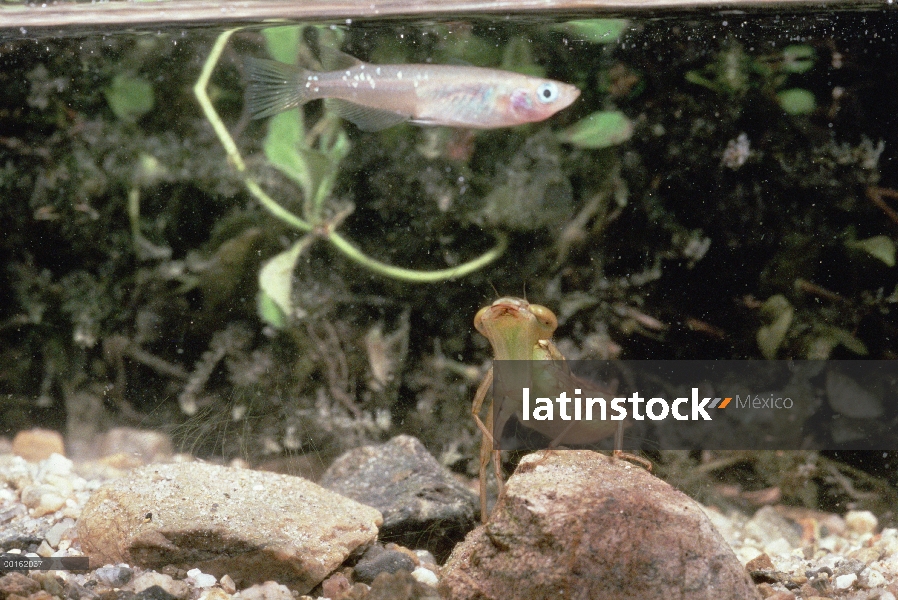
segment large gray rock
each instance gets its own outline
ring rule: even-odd
[[[506,495],[487,524],[476,529],[453,552],[444,568],[440,589],[442,597],[453,600],[474,599],[521,600],[555,598],[602,600],[686,599],[691,600],[757,600],[759,596],[746,571],[696,502],[638,466],[589,451],[552,451],[525,457],[507,484]]]
[[[383,514],[384,522],[380,532],[382,539],[395,542],[413,548],[426,548],[442,560],[475,524],[478,514],[478,503],[476,495],[460,482],[429,453],[419,440],[409,435],[400,435],[384,444],[367,446],[350,450],[336,460],[321,478],[321,485],[377,509]]]
[[[375,541],[382,518],[379,512],[298,477],[200,463],[147,465],[98,489],[87,502],[77,526],[82,548],[94,564],[125,563],[158,569],[170,564],[186,570],[197,568],[218,578],[226,574],[242,586],[274,580],[305,594],[341,564],[357,548]]]

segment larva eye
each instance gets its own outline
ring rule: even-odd
[[[491,307],[487,306],[480,309],[476,315],[475,314],[474,325],[478,332],[487,337],[486,331],[483,325],[483,319],[485,315],[489,311]]]
[[[537,89],[537,97],[540,102],[546,104],[553,102],[558,99],[559,93],[557,85],[548,81],[547,83],[541,84]]]
[[[529,308],[532,314],[538,319],[540,323],[545,329],[547,333],[547,337],[551,335],[558,326],[557,319],[553,312],[549,309],[540,305],[531,304]]]

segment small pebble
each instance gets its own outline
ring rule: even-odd
[[[67,500],[60,495],[55,487],[45,484],[37,484],[24,487],[21,492],[21,502],[31,509],[32,516],[38,517],[52,513],[64,506]]]
[[[171,594],[158,585],[153,585],[134,595],[135,600],[176,600],[177,597]],[[127,593],[124,598],[128,598]]]
[[[31,574],[33,579],[38,582],[42,589],[51,595],[63,598],[65,594],[63,586],[61,582],[53,572],[44,571]]]
[[[294,600],[289,588],[273,581],[268,581],[264,583],[255,585],[242,591],[237,595],[242,600]]]
[[[886,580],[884,576],[879,570],[868,568],[862,572],[862,578],[864,586],[868,588],[874,588],[886,585]]]
[[[438,578],[434,572],[429,569],[422,567],[417,567],[412,571],[412,575],[416,580],[429,586],[436,587],[439,582]]]
[[[39,590],[40,586],[38,582],[27,576],[21,573],[15,572],[0,577],[0,596],[5,597],[11,594],[15,594],[21,596],[27,596]]]
[[[222,589],[229,594],[234,594],[236,591],[236,585],[232,578],[228,574],[224,574],[219,581]]]
[[[139,594],[153,586],[157,586],[172,596],[179,598],[186,598],[189,594],[189,588],[187,583],[183,581],[176,581],[170,576],[150,571],[143,574],[134,579],[131,585],[133,591]]]
[[[40,545],[35,551],[35,553],[44,558],[52,556],[55,550],[44,540],[43,540]]]
[[[331,599],[341,598],[352,586],[346,576],[342,573],[335,573],[323,581],[321,585],[324,597]]]
[[[217,583],[217,581],[214,575],[206,574],[197,568],[187,571],[187,576],[190,582],[192,582],[197,588],[206,588],[211,587]]]
[[[61,453],[53,453],[40,463],[40,471],[39,476],[44,479],[51,475],[63,476],[67,477],[73,472],[74,462],[67,458]]]
[[[116,588],[124,586],[131,580],[133,573],[131,569],[126,566],[113,566],[107,565],[100,568],[95,571],[95,578],[101,583],[109,587]]]
[[[57,548],[64,534],[74,527],[74,520],[67,519],[55,524],[44,534],[45,539],[50,546]]]
[[[850,531],[859,535],[875,532],[878,526],[878,519],[871,511],[849,511],[845,516],[845,521]]]
[[[854,573],[850,573],[852,574],[841,575],[835,578],[834,583],[835,589],[840,590],[846,590],[852,587],[856,582],[858,578]]]
[[[216,587],[212,587],[203,591],[197,600],[230,600],[232,594],[227,592],[222,589]]]
[[[48,458],[55,453],[61,455],[65,454],[63,439],[60,433],[52,430],[36,428],[30,430],[17,432],[12,444],[12,449],[14,454],[19,456],[30,462],[37,462]]]
[[[412,559],[404,553],[396,550],[384,550],[377,547],[372,547],[355,566],[355,580],[365,583],[372,583],[379,573],[396,573],[401,570],[411,573],[416,567]]]
[[[767,554],[760,554],[745,565],[747,570],[750,572],[755,571],[771,571],[775,570],[774,566],[770,558]]]

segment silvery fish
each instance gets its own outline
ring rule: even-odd
[[[314,71],[275,61],[251,58],[246,61],[249,84],[248,108],[253,118],[264,118],[317,99],[325,99],[327,107],[367,132],[381,130],[403,122],[427,125],[485,129],[505,127],[541,121],[570,105],[581,93],[575,86],[551,80],[527,76],[500,70],[467,66],[415,64],[377,65],[363,62],[337,51],[329,51],[329,67],[340,67],[330,71]]]

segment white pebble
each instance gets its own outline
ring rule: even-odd
[[[222,589],[215,587],[211,588],[208,588],[203,591],[197,600],[231,600],[231,594],[227,593]]]
[[[878,519],[871,511],[849,511],[844,518],[846,524],[851,531],[857,534],[873,533],[878,526]]]
[[[44,477],[51,474],[60,475],[68,475],[72,472],[73,466],[73,461],[57,453],[53,453],[50,457],[40,462],[39,473],[39,477]]]
[[[845,544],[845,540],[839,536],[829,535],[819,541],[818,545],[819,549],[835,552],[839,551]]]
[[[134,592],[139,593],[155,585],[157,585],[176,598],[186,598],[189,593],[189,588],[186,582],[182,581],[176,581],[170,576],[150,571],[144,573],[133,580],[130,585]]]
[[[47,557],[52,556],[53,552],[53,548],[44,540],[37,549],[36,552],[39,556],[43,557]]]
[[[792,551],[792,547],[786,539],[781,537],[765,546],[765,551],[769,556],[782,555],[787,555]]]
[[[868,588],[873,588],[886,585],[886,581],[885,576],[876,569],[868,568],[862,572],[862,578],[864,586]]]
[[[289,588],[273,581],[268,581],[262,584],[257,584],[243,590],[234,596],[235,598],[239,596],[242,600],[294,600]]]
[[[761,555],[763,552],[760,550],[751,546],[743,546],[737,549],[737,555],[740,561],[744,565],[755,558]]]
[[[435,573],[429,569],[422,567],[416,567],[412,573],[412,577],[424,584],[434,587],[438,585],[439,581]]]
[[[846,559],[842,556],[837,554],[831,554],[820,558],[818,562],[818,567],[826,567],[830,569],[830,570],[834,570],[837,564],[841,563],[841,562]]]
[[[74,524],[73,520],[67,519],[54,525],[45,533],[45,539],[50,546],[57,548],[64,534],[72,528]]]
[[[234,594],[236,591],[236,587],[235,583],[231,577],[226,573],[220,580],[221,587],[226,593],[230,594]]]
[[[197,588],[207,588],[217,584],[217,579],[212,575],[203,573],[200,569],[194,569],[188,570],[187,575]]]
[[[850,574],[842,575],[836,577],[834,582],[835,584],[835,589],[840,590],[846,590],[850,588],[854,585],[857,580],[857,575],[853,573]]]

